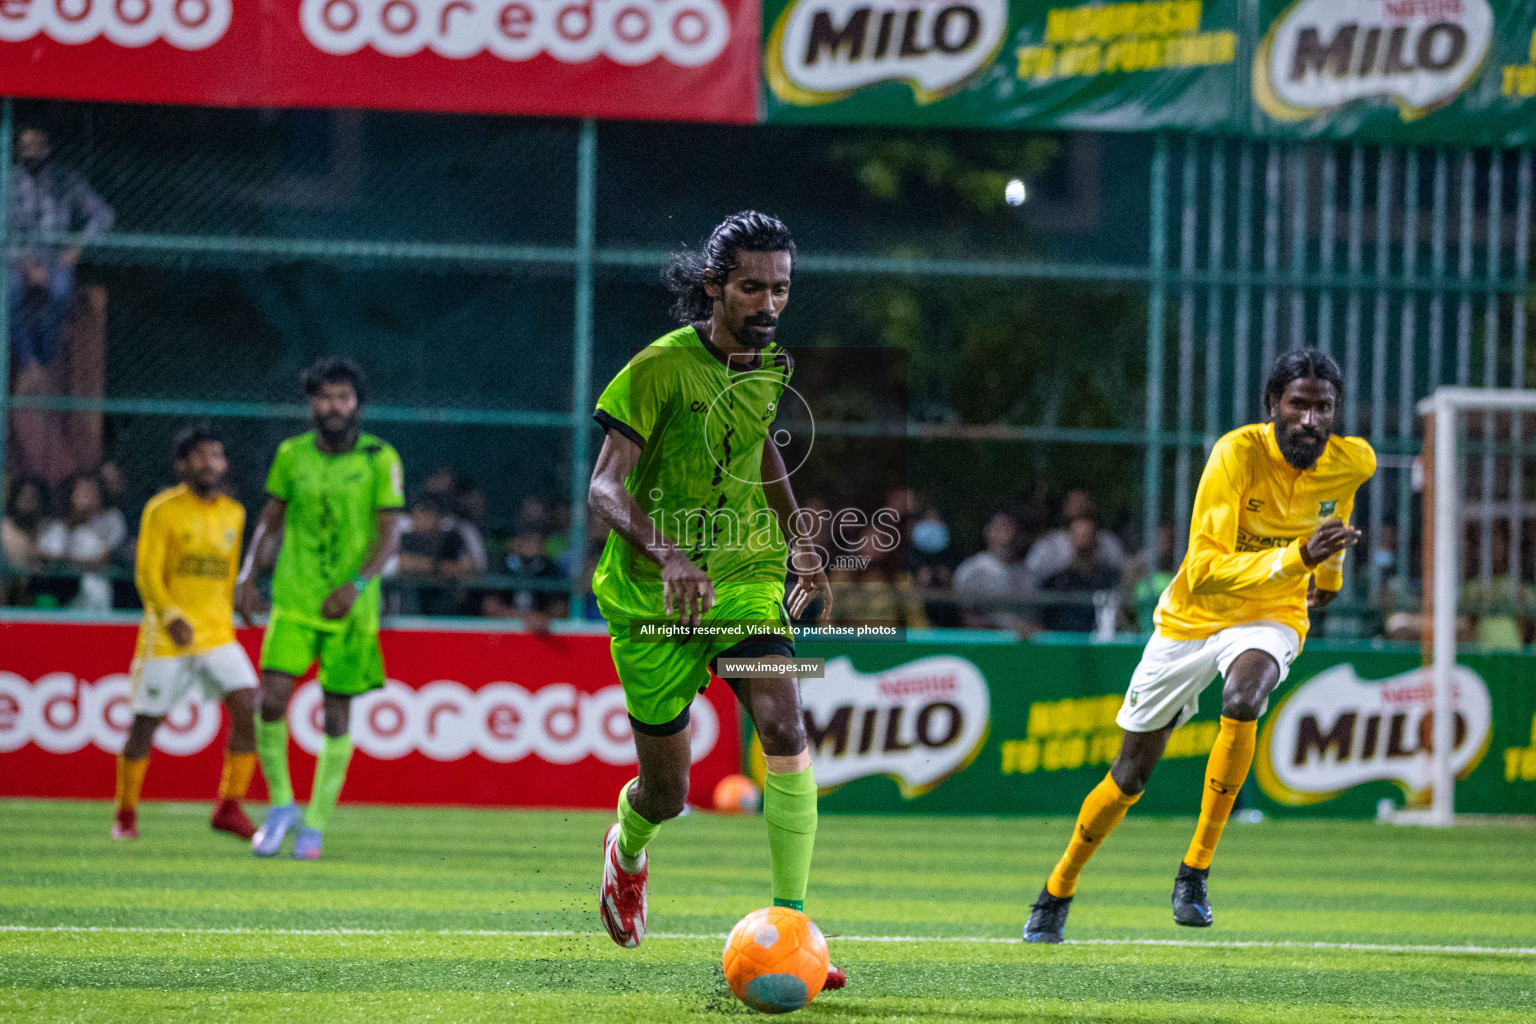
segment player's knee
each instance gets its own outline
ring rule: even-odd
[[[278,695],[263,691],[259,703],[260,714],[263,721],[269,723],[280,721],[286,716],[288,702],[285,695]]]
[[[793,756],[806,749],[807,742],[803,724],[797,716],[773,721],[758,722],[757,729],[764,753],[770,756]]]
[[[686,807],[689,785],[687,776],[680,777],[661,780],[646,779],[643,792],[645,810],[641,813],[650,820],[659,821],[674,818],[682,814]]]
[[[1134,796],[1143,792],[1151,774],[1151,769],[1130,760],[1117,761],[1112,767],[1111,775],[1116,785],[1125,796]]]
[[[1248,687],[1230,689],[1224,694],[1222,716],[1238,721],[1252,721],[1257,719],[1263,707],[1267,690]]]

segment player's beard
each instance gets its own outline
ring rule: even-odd
[[[191,482],[194,490],[199,496],[205,498],[222,490],[223,480],[223,474],[217,475],[204,475],[194,476]]]
[[[1312,468],[1326,447],[1328,436],[1327,432],[1310,428],[1287,428],[1282,424],[1276,423],[1276,443],[1287,463],[1300,470],[1307,470]]]
[[[339,448],[356,435],[360,422],[360,410],[344,417],[338,414],[324,417],[316,421],[317,428],[328,448]],[[343,423],[340,429],[332,429],[337,422]]]
[[[756,350],[762,350],[772,343],[776,330],[777,319],[765,317],[751,317],[743,320],[740,327],[734,334],[737,341],[745,347]],[[771,328],[766,334],[762,334],[752,329],[757,326],[762,326]]]

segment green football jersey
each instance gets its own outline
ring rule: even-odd
[[[784,583],[788,555],[782,529],[764,494],[762,472],[763,449],[791,374],[791,359],[779,346],[769,345],[754,368],[727,369],[720,352],[690,325],[664,336],[637,354],[604,390],[597,403],[595,420],[635,441],[643,450],[625,485],[658,532],[685,551],[719,588],[734,583]],[[662,616],[661,568],[612,530],[592,579],[594,592],[604,617],[614,621]]]
[[[282,543],[273,579],[273,615],[299,621],[318,629],[341,630],[350,627],[378,629],[380,584],[376,577],[358,597],[347,620],[331,620],[321,617],[321,604],[334,589],[355,579],[377,537],[376,511],[404,506],[402,462],[394,448],[373,435],[361,434],[351,451],[333,455],[319,451],[314,431],[282,441],[275,456],[266,485],[269,495],[287,502]]]

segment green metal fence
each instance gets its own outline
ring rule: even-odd
[[[977,464],[1018,463],[1021,476],[1083,473],[1079,452],[1095,451],[1112,518],[1132,518],[1149,547],[1160,523],[1173,521],[1181,555],[1193,489],[1207,448],[1222,432],[1259,417],[1263,372],[1279,350],[1312,342],[1338,355],[1346,371],[1345,430],[1371,438],[1383,467],[1359,506],[1369,537],[1350,579],[1357,602],[1412,573],[1416,525],[1411,462],[1419,447],[1412,403],[1442,381],[1523,387],[1527,361],[1531,153],[1403,150],[1194,137],[1042,137],[1072,156],[1039,173],[1098,180],[1059,184],[1093,226],[1041,227],[1033,202],[956,218],[936,203],[894,203],[870,166],[922,177],[923,133],[852,134],[828,148],[869,185],[862,197],[830,193],[817,165],[781,173],[829,129],[721,128],[348,113],[187,111],[161,117],[140,108],[5,102],[0,121],[0,167],[20,123],[49,123],[57,147],[118,209],[116,228],[101,239],[40,238],[51,245],[87,242],[86,264],[111,297],[103,393],[19,395],[0,376],[0,409],[101,414],[116,446],[157,451],[185,417],[208,416],[239,426],[231,446],[252,490],[275,441],[304,420],[293,384],[298,369],[323,350],[364,354],[375,383],[367,421],[434,458],[469,450],[479,472],[498,479],[535,479],[570,502],[569,544],[583,550],[593,394],[633,348],[667,329],[656,273],[671,246],[697,240],[722,213],[753,204],[779,210],[803,238],[796,279],[798,343],[907,345],[942,384],[917,386],[904,424],[915,479],[982,506],[996,495],[965,492]],[[1010,407],[968,406],[961,307],[974,295],[1018,306],[1019,376],[1037,391]],[[933,151],[1015,143],[1003,135],[944,133]],[[820,434],[859,434],[868,422],[819,420]],[[1376,557],[1391,523],[1393,569]],[[22,242],[0,218],[0,249]],[[1072,161],[1097,146],[1098,163]]]

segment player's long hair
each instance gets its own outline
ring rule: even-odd
[[[1269,414],[1273,406],[1279,402],[1286,388],[1291,382],[1301,379],[1320,379],[1332,384],[1339,399],[1343,398],[1344,388],[1341,370],[1335,360],[1317,348],[1307,347],[1285,352],[1276,361],[1265,385],[1265,413]]]
[[[716,227],[701,247],[672,253],[661,275],[662,283],[676,296],[672,311],[681,323],[693,323],[710,319],[714,301],[705,290],[706,279],[723,284],[738,265],[740,252],[789,252],[792,261],[796,251],[794,239],[788,228],[777,218],[749,209],[729,216]]]

